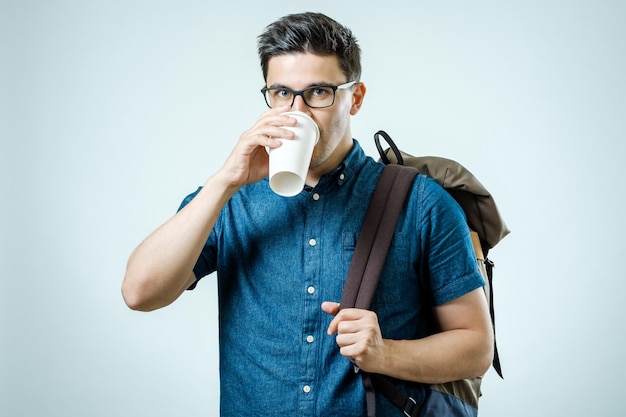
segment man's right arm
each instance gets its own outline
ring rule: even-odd
[[[133,310],[150,311],[169,305],[179,297],[195,280],[193,268],[212,229],[223,206],[236,190],[219,183],[218,175],[210,178],[200,192],[182,209],[149,236],[134,250],[129,259],[122,287],[122,294],[127,305]]]
[[[275,138],[292,139],[294,133],[281,126],[294,126],[297,120],[279,114],[288,110],[288,108],[278,108],[263,113],[255,125],[244,133],[221,169],[209,179],[195,197],[182,209],[144,240],[130,256],[122,286],[122,294],[127,305],[133,310],[150,311],[169,305],[179,297],[196,279],[193,269],[223,207],[239,188],[246,184],[257,182],[268,175],[268,157],[264,147],[275,148],[282,144]]]

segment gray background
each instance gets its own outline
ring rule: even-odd
[[[513,233],[490,253],[496,264],[496,298],[498,337],[506,379],[501,381],[491,370],[485,380],[481,416],[621,416],[621,386],[626,346],[622,333],[625,282],[623,269],[625,224],[623,167],[626,115],[625,3],[621,1],[301,1],[4,1],[0,2],[0,119],[1,157],[0,278],[0,416],[212,416],[218,414],[217,319],[215,279],[209,278],[169,308],[147,314],[127,310],[119,291],[128,255],[143,238],[173,214],[182,198],[218,169],[243,130],[251,126],[264,109],[255,40],[266,24],[285,14],[307,10],[322,11],[353,28],[363,48],[364,81],[369,89],[363,110],[353,119],[354,135],[373,156],[372,134],[385,128],[409,153],[444,156],[461,161],[491,190]]]

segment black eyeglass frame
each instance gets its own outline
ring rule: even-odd
[[[297,96],[301,96],[304,102],[308,107],[313,108],[328,108],[333,106],[336,98],[336,90],[348,89],[354,85],[359,81],[354,80],[337,86],[333,85],[318,85],[309,87],[302,90],[293,90],[288,88],[282,87],[265,87],[260,90],[268,107],[272,108],[268,100],[267,95],[267,91],[284,91],[292,93],[292,101],[290,106],[294,106],[293,105]],[[304,93],[311,90],[317,89],[319,88],[328,88],[332,89],[333,93],[333,98],[331,104],[324,106],[311,106],[306,100]]]

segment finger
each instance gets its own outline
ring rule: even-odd
[[[272,138],[291,139],[295,138],[295,134],[293,131],[277,126],[261,126],[257,132],[265,136],[272,137]]]
[[[279,147],[282,146],[282,141],[271,136],[262,136],[262,141],[261,146],[268,147],[266,148],[274,149]]]
[[[366,356],[375,345],[375,336],[367,332],[358,332],[356,333],[337,334],[336,341],[342,355],[358,363]]]
[[[276,115],[284,113],[289,111],[291,107],[292,106],[286,105],[278,107],[272,108],[271,108],[264,112],[263,115]]]
[[[365,353],[361,347],[353,344],[339,349],[340,354],[344,357],[348,359],[355,365],[361,369],[365,371]]]
[[[373,315],[372,311],[362,309],[354,308],[345,308],[338,312],[336,316],[341,316],[345,320],[356,320]]]
[[[285,126],[293,126],[297,124],[297,119],[283,114],[284,113],[289,110],[288,106],[278,108],[269,110],[261,114],[261,115],[257,121],[257,124],[262,125]]]
[[[323,311],[336,317],[331,321],[327,330],[327,335],[331,335],[337,332],[337,327],[339,322],[336,316],[338,314],[340,306],[339,303],[326,301],[322,303],[321,307]]]
[[[338,319],[336,316],[331,322],[328,327],[327,332],[328,335],[332,335],[337,332],[338,323],[339,323]]]
[[[337,328],[337,335],[358,333],[360,331],[365,328],[366,323],[361,320],[343,320],[338,323]]]
[[[285,106],[283,107],[268,110],[262,114],[254,125],[242,134],[240,141],[250,146],[265,146],[271,149],[277,148],[282,145],[281,139],[292,139],[296,136],[293,131],[285,128],[294,126],[298,123],[296,119],[282,114],[290,108]]]
[[[345,356],[353,358],[357,354],[361,353],[363,344],[359,338],[357,334],[351,334],[349,335],[340,335],[336,337],[336,342],[340,349],[341,353]]]
[[[281,139],[292,140],[295,136],[294,132],[277,126],[267,125],[255,125],[253,128],[243,133],[241,140],[248,145],[259,146],[267,146],[273,149],[281,146],[282,144]]]
[[[322,310],[327,313],[334,316],[339,312],[340,304],[336,302],[324,301],[321,305]]]
[[[281,139],[292,139],[294,133],[278,127],[266,126],[255,126],[242,134],[239,143],[246,148],[250,152],[258,146],[273,148],[279,148],[282,144]]]
[[[328,334],[331,335],[338,332],[339,324],[345,321],[359,320],[363,315],[366,310],[352,309],[344,309],[337,312],[334,318],[331,322],[327,331]]]

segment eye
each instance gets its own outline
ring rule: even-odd
[[[330,94],[332,90],[326,87],[316,87],[312,89],[312,96],[316,98],[324,98],[328,96]]]
[[[291,91],[287,89],[271,89],[270,92],[272,97],[279,100],[283,100],[290,99],[292,95]]]

